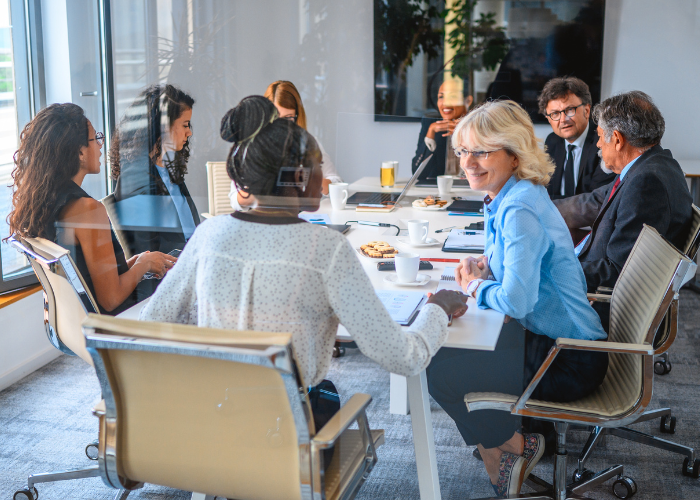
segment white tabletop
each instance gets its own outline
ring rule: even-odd
[[[373,240],[383,240],[398,249],[417,253],[423,258],[461,259],[469,255],[462,253],[447,253],[442,251],[441,247],[449,232],[435,234],[435,230],[453,226],[463,227],[473,222],[482,221],[484,217],[448,216],[446,211],[424,211],[407,206],[401,207],[389,213],[357,212],[351,206],[341,211],[333,211],[328,198],[322,200],[320,208],[316,214],[327,214],[333,224],[343,224],[349,221],[360,220],[392,223],[405,230],[407,220],[414,219],[428,220],[430,224],[429,236],[439,241],[439,246],[415,248],[398,242],[395,228],[384,228],[351,223],[352,228],[345,234],[353,247],[358,249],[361,245]],[[445,346],[481,350],[494,350],[503,324],[504,315],[491,309],[479,309],[472,298],[468,301],[468,311],[463,317],[453,320]],[[418,271],[431,276],[431,281],[422,287],[405,287],[385,282],[384,277],[393,273],[377,271],[377,263],[381,260],[368,258],[357,254],[375,289],[399,290],[417,290],[426,293],[435,291],[441,274],[445,267],[455,267],[457,263],[432,262],[434,269],[430,271]],[[378,178],[364,178],[349,186],[351,193],[358,191],[380,191]],[[484,195],[480,192],[466,189],[454,188],[452,195],[481,200]],[[437,194],[437,188],[414,188],[408,193],[414,196]],[[391,191],[401,190],[403,186],[397,184]]]

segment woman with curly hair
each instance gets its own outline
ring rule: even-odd
[[[117,314],[136,303],[135,290],[145,273],[150,272],[162,276],[173,266],[177,259],[159,252],[141,253],[127,260],[119,243],[111,229],[106,210],[102,204],[91,197],[80,187],[86,175],[100,173],[100,158],[104,135],[97,133],[78,105],[68,103],[51,105],[40,111],[21,133],[19,148],[14,157],[15,167],[13,174],[13,209],[9,216],[10,233],[25,237],[41,237],[51,240],[68,249],[102,313]],[[72,228],[68,231],[61,223],[69,220]]]
[[[117,202],[138,195],[151,195],[168,197],[163,204],[157,204],[158,209],[171,213],[174,219],[180,222],[181,232],[162,231],[150,232],[126,232],[129,247],[133,254],[145,251],[158,251],[169,252],[175,249],[182,249],[200,222],[196,207],[184,182],[190,152],[188,139],[192,136],[191,121],[194,99],[179,88],[169,85],[150,85],[126,111],[113,138],[113,143],[109,153],[112,178],[116,181],[115,198]]]

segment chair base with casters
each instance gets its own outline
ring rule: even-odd
[[[100,477],[100,468],[98,464],[87,468],[79,468],[57,472],[43,473],[30,475],[27,482],[28,484],[27,489],[17,490],[13,496],[13,500],[38,500],[39,494],[35,485],[42,483],[89,478],[96,477]],[[125,500],[128,496],[130,492],[126,490],[120,490],[115,495],[113,500]]]

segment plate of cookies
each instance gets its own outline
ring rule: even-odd
[[[379,260],[384,259],[393,259],[398,252],[396,249],[384,241],[371,241],[366,244],[361,246],[358,251],[361,255],[365,257]]]
[[[453,202],[450,200],[444,200],[437,196],[430,195],[425,198],[413,201],[412,207],[419,210],[432,211],[446,210],[446,208]]]

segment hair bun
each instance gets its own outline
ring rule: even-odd
[[[279,116],[277,110],[271,101],[262,96],[250,96],[245,98],[234,108],[228,111],[221,120],[220,134],[223,139],[228,142],[237,143],[250,140]]]

